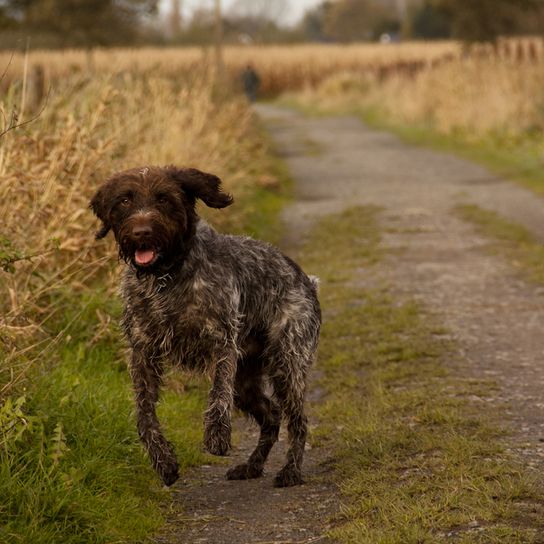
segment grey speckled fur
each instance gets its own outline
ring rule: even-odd
[[[295,485],[302,482],[301,469],[307,429],[304,402],[307,374],[317,347],[321,319],[316,280],[308,277],[299,266],[271,245],[245,237],[219,234],[193,212],[195,199],[199,198],[212,207],[224,207],[232,202],[231,197],[221,192],[219,179],[195,170],[150,167],[121,172],[107,181],[90,204],[104,225],[98,236],[113,228],[122,256],[127,262],[121,290],[125,305],[123,326],[132,350],[130,369],[135,391],[139,434],[157,471],[167,486],[178,479],[178,466],[172,446],[163,436],[155,409],[165,365],[170,363],[210,374],[212,382],[205,418],[204,445],[211,454],[226,455],[231,445],[231,412],[234,405],[255,419],[261,428],[258,445],[246,463],[227,471],[228,479],[256,478],[262,474],[265,461],[277,438],[282,417],[286,420],[290,443],[286,464],[276,476],[275,486]],[[134,239],[133,232],[143,223],[150,232],[144,247],[170,247],[154,266],[144,271],[133,259],[130,248],[138,247],[142,238]],[[165,190],[178,192],[171,205],[163,209],[156,203]],[[154,232],[162,232],[161,228],[176,240],[153,242]],[[174,232],[172,216],[181,224],[181,232]],[[274,393],[270,399],[265,392],[268,383]],[[120,200],[120,195],[131,195]]]

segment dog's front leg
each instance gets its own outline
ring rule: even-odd
[[[130,372],[135,392],[137,419],[137,425],[139,436],[147,451],[153,466],[166,486],[170,486],[179,478],[179,468],[172,444],[167,441],[162,433],[156,413],[156,404],[158,400],[162,374],[162,365],[151,358],[146,357],[144,353],[134,349],[130,366]]]
[[[233,402],[234,390],[234,383],[236,372],[237,359],[235,351],[224,355],[217,358],[214,371],[212,388],[209,395],[208,406],[205,415],[204,444],[207,451],[215,455],[223,456],[227,455],[231,445],[231,414]]]

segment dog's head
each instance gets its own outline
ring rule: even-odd
[[[172,166],[163,167],[149,166],[116,173],[105,182],[91,200],[90,207],[102,223],[102,227],[96,234],[97,239],[104,238],[111,229],[119,246],[120,257],[127,262],[131,262],[139,271],[151,272],[171,263],[185,253],[195,232],[197,218],[195,208],[196,200],[200,198],[207,206],[215,208],[224,208],[233,202],[232,197],[221,190],[221,180],[213,175],[189,168],[185,169]]]

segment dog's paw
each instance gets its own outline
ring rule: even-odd
[[[179,477],[179,466],[176,460],[164,462],[157,467],[157,471],[161,479],[165,486],[169,487],[177,481]]]
[[[274,482],[274,487],[289,487],[303,484],[302,474],[300,470],[291,465],[286,465],[279,471],[275,477]]]
[[[258,478],[263,475],[263,467],[261,467],[247,463],[243,463],[232,468],[227,471],[226,476],[227,480],[244,480]]]
[[[204,434],[204,446],[207,451],[213,455],[224,456],[228,455],[231,445],[231,430],[230,425],[223,423],[211,423],[206,426]]]

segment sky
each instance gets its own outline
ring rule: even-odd
[[[320,3],[323,0],[288,0],[288,10],[283,19],[285,23],[292,24],[298,21],[302,16],[306,9],[313,7]],[[213,0],[182,0],[183,17],[190,17],[191,12],[196,8],[201,7],[211,7],[215,4]],[[170,6],[171,0],[161,0],[161,11],[164,12],[168,11]],[[228,12],[229,7],[236,1],[234,0],[222,0],[222,4],[224,12]],[[274,2],[274,0],[269,0],[270,2]]]

